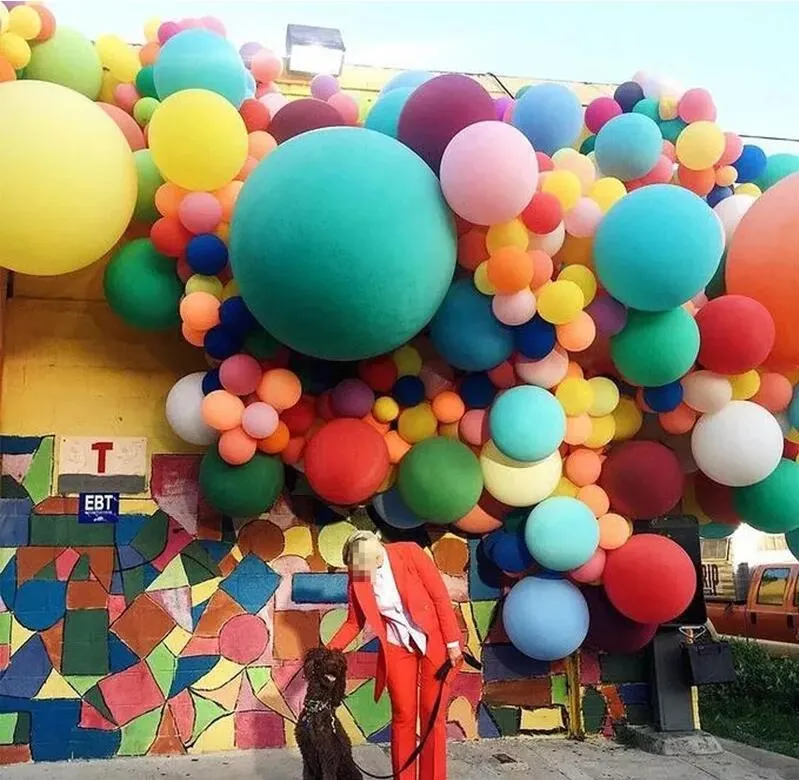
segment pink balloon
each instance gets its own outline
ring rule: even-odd
[[[141,98],[134,85],[126,83],[117,85],[114,90],[114,98],[118,106],[128,113],[132,113],[135,103]]]
[[[340,91],[340,86],[338,80],[335,76],[328,74],[318,74],[311,80],[310,87],[311,96],[321,100],[327,100]]]
[[[224,37],[226,36],[226,28],[222,21],[215,17],[211,16],[206,16],[201,18],[200,23],[206,28]]]
[[[568,575],[575,581],[581,583],[595,583],[601,578],[606,562],[606,553],[604,549],[598,548],[590,559],[584,564],[576,569],[572,570]]]
[[[520,355],[515,361],[514,368],[519,379],[527,384],[534,385],[547,389],[554,387],[565,378],[568,370],[569,360],[567,353],[561,347],[556,347],[548,355],[539,360],[530,360]]]
[[[731,165],[740,157],[743,147],[743,140],[735,133],[729,132],[725,132],[725,149],[717,164],[718,166]]]
[[[268,110],[270,115],[270,119],[273,119],[280,109],[287,105],[289,101],[284,95],[274,92],[269,92],[258,99],[264,104]]]
[[[228,391],[239,396],[245,396],[255,391],[262,377],[263,371],[257,360],[249,355],[243,354],[238,354],[225,359],[220,366],[219,377],[223,387]]]
[[[710,94],[707,90],[700,88],[693,88],[686,91],[681,98],[678,104],[678,111],[680,118],[689,123],[697,121],[715,121],[717,116],[716,107]]]
[[[277,429],[279,422],[278,413],[271,405],[258,401],[247,406],[244,411],[242,419],[242,426],[245,432],[250,436],[256,439],[260,439],[265,438],[273,434]]]
[[[117,106],[101,102],[96,104],[105,111],[117,125],[125,137],[132,151],[136,151],[146,148],[145,137],[139,125],[132,117],[132,116]]]
[[[652,169],[644,177],[626,182],[627,190],[631,191],[650,184],[663,184],[668,183],[672,180],[674,166],[673,162],[666,155],[661,155],[658,161]]]
[[[338,111],[347,125],[357,125],[359,114],[359,107],[357,101],[351,96],[342,92],[337,92],[329,97],[326,102]]]
[[[165,44],[169,39],[180,32],[181,28],[179,24],[173,21],[168,21],[163,23],[159,26],[157,34],[158,40],[161,45]]]
[[[584,120],[587,128],[593,133],[597,133],[606,122],[622,113],[622,109],[615,99],[608,96],[601,96],[592,101],[586,108]]]
[[[532,319],[536,310],[536,298],[532,291],[526,288],[516,293],[504,295],[500,294],[494,296],[492,300],[492,310],[496,318],[502,323],[509,326],[517,326],[525,323]]]
[[[181,222],[186,229],[195,234],[208,233],[213,232],[222,220],[222,207],[218,199],[210,193],[204,192],[193,192],[186,195],[182,200],[179,206],[178,215]]]
[[[488,423],[488,417],[485,409],[471,409],[466,412],[459,422],[459,433],[462,440],[468,444],[475,446],[479,446],[485,443],[489,438]]]
[[[529,141],[521,132],[511,125],[494,121],[485,121],[469,125],[458,133],[448,144],[441,159],[440,176],[443,193],[453,211],[467,221],[480,225],[491,225],[509,221],[521,213],[534,195],[538,179],[538,164],[535,152]]]
[[[594,234],[598,225],[602,218],[602,209],[593,199],[582,197],[572,209],[565,214],[564,218],[564,222],[566,230],[569,234],[575,237],[588,237]]]

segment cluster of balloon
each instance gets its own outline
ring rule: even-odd
[[[233,517],[267,512],[283,489],[286,466],[303,473],[316,498],[337,509],[370,506],[385,523],[402,529],[431,524],[482,537],[482,553],[514,584],[503,607],[504,629],[519,651],[538,659],[563,658],[584,643],[617,653],[645,646],[659,625],[679,618],[698,587],[690,559],[674,541],[635,530],[635,522],[679,511],[696,515],[706,537],[728,536],[742,521],[799,545],[799,340],[791,319],[799,282],[799,156],[771,155],[718,127],[711,95],[641,74],[584,108],[562,84],[539,84],[495,100],[477,80],[458,74],[402,73],[387,83],[365,117],[332,76],[315,76],[308,97],[290,100],[280,92],[281,59],[253,42],[235,50],[218,19],[147,22],[143,47],[131,47],[112,35],[92,42],[61,26],[34,47],[22,79],[0,85],[0,264],[24,273],[51,274],[76,270],[100,258],[132,227],[106,267],[105,294],[112,309],[131,326],[154,331],[180,327],[187,342],[203,349],[210,367],[179,379],[167,397],[166,416],[177,436],[206,450],[199,476],[208,502]],[[32,33],[39,4],[1,14],[3,37]]]
[[[30,2],[0,4],[0,82],[14,81],[31,62],[35,49],[41,44],[51,39],[56,31],[56,23],[53,14],[46,8],[38,3]]]

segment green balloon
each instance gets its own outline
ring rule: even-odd
[[[722,539],[730,536],[739,528],[738,524],[729,524],[712,522],[707,524],[700,524],[698,527],[699,537],[709,539]]]
[[[199,472],[199,482],[203,497],[216,509],[226,515],[234,517],[244,517],[258,515],[271,508],[282,491],[284,483],[284,466],[281,459],[258,452],[247,464],[233,467],[222,460],[215,445],[210,447],[202,459]]]
[[[726,250],[721,259],[714,275],[706,287],[705,292],[710,301],[725,294],[726,290],[726,281],[725,277],[726,261]]]
[[[782,179],[790,175],[799,171],[799,155],[788,153],[779,153],[768,156],[765,171],[754,183],[763,191],[771,187]]]
[[[799,560],[799,529],[786,533],[785,538],[788,548],[795,558]]]
[[[59,25],[51,39],[31,47],[31,59],[25,70],[25,78],[55,83],[72,89],[93,100],[98,97],[101,87],[103,70],[99,56],[91,41],[79,32]]]
[[[693,317],[680,306],[669,311],[652,313],[630,310],[626,326],[620,333],[611,339],[611,356],[614,364],[625,379],[632,384],[648,387],[658,387],[675,381],[688,372],[697,358],[700,340],[698,327]]]
[[[413,446],[400,463],[397,485],[402,498],[413,513],[431,523],[445,525],[456,521],[466,514],[477,504],[483,489],[482,473],[478,459],[466,445],[456,440],[443,437],[433,437],[425,440]]]
[[[136,168],[138,185],[137,194],[137,199],[134,211],[134,219],[148,223],[156,221],[160,216],[155,206],[154,200],[157,189],[163,184],[164,180],[153,160],[149,149],[142,149],[134,152],[134,160]]]
[[[581,144],[579,150],[580,154],[588,155],[590,152],[594,151],[596,140],[596,135],[594,134],[586,137]]]
[[[267,360],[273,358],[281,346],[269,333],[262,329],[258,329],[249,333],[244,339],[243,346],[243,350],[251,355],[258,360]]]
[[[136,89],[141,97],[149,97],[158,99],[158,94],[154,84],[153,69],[153,65],[148,65],[141,68],[136,77],[135,83]]]
[[[109,262],[104,275],[104,287],[106,298],[111,308],[124,322],[133,327],[145,330],[156,331],[169,329],[179,324],[179,302],[183,292],[183,286],[176,274],[175,262],[158,253],[149,239],[142,238],[132,241],[120,249]]]
[[[646,116],[656,123],[660,122],[659,107],[659,101],[653,98],[643,98],[635,104],[632,111]]]
[[[658,123],[662,135],[665,140],[675,143],[683,129],[687,126],[687,123],[678,117],[673,119],[660,121]]]
[[[773,472],[763,480],[753,485],[734,489],[734,503],[735,509],[745,522],[760,531],[773,534],[786,533],[799,529],[799,465],[793,460],[783,458]]]

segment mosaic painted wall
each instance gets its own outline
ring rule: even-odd
[[[345,618],[346,579],[340,549],[354,526],[331,513],[307,517],[300,492],[261,518],[226,518],[207,507],[197,492],[197,455],[154,455],[146,466],[144,494],[122,499],[118,524],[79,524],[77,499],[57,496],[62,479],[98,469],[82,467],[78,451],[93,444],[46,437],[2,437],[2,479],[0,505],[0,764],[22,761],[186,753],[292,745],[305,685],[300,669],[304,651],[331,636]],[[496,604],[507,584],[480,556],[477,543],[442,532],[423,539],[449,588],[469,649],[484,662],[483,673],[460,672],[448,711],[449,736],[454,739],[581,730],[609,732],[615,720],[628,718],[648,696],[629,668],[587,655],[582,662],[582,709],[571,707],[566,665],[532,662],[511,647],[496,618]],[[376,641],[366,634],[350,649],[348,695],[339,715],[354,742],[386,742],[390,737],[388,699],[373,704]],[[141,453],[128,441],[123,476],[129,485]],[[92,478],[97,490],[115,490],[116,473]]]

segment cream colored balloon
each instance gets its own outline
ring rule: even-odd
[[[523,462],[514,460],[501,453],[492,441],[488,441],[481,450],[480,461],[485,489],[495,498],[508,506],[519,507],[531,506],[550,496],[557,487],[562,474],[562,458],[557,450],[545,459],[532,462]]]

